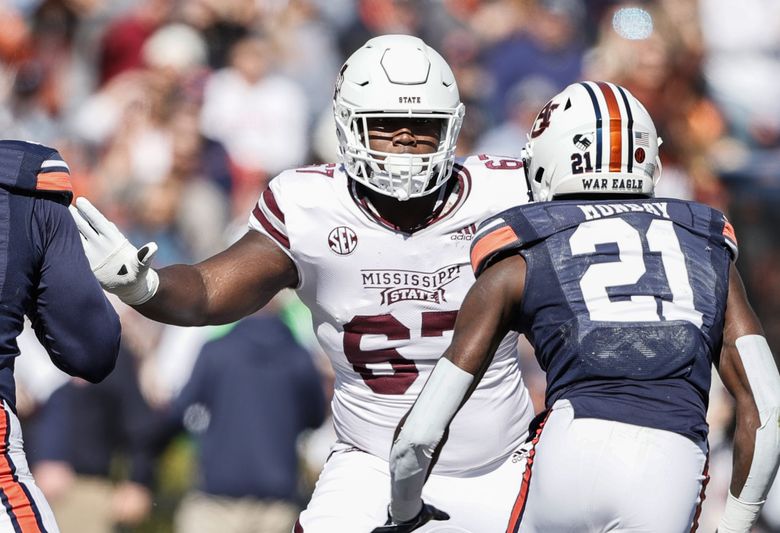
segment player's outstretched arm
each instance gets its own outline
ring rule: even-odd
[[[458,314],[452,343],[437,364],[414,405],[400,425],[398,435],[390,452],[391,494],[390,517],[396,523],[403,523],[414,519],[423,507],[421,496],[423,486],[433,464],[433,458],[450,422],[476,385],[487,367],[501,340],[510,328],[513,315],[521,300],[525,278],[525,262],[521,256],[512,256],[496,263],[485,270],[469,291]]]
[[[718,370],[724,384],[736,400],[736,430],[734,444],[733,472],[726,507],[718,528],[719,533],[749,532],[759,513],[777,471],[780,452],[780,375],[758,320],[747,300],[743,284],[736,268],[733,264],[731,268],[723,340],[723,347],[718,366]]]
[[[149,266],[157,247],[155,243],[149,243],[138,249],[130,243],[118,228],[84,198],[79,198],[70,209],[82,237],[82,242],[93,272],[103,288],[111,292],[149,318],[176,325],[195,326],[232,322],[252,313],[263,306],[281,289],[297,284],[297,271],[291,259],[268,238],[256,232],[250,232],[226,250],[196,265],[174,265],[156,271]]]

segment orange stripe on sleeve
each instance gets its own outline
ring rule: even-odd
[[[610,155],[609,172],[619,172],[622,167],[622,118],[617,100],[611,87],[606,82],[597,82],[598,87],[600,88],[606,101],[609,115],[610,143]]]
[[[723,235],[731,240],[736,244],[737,244],[737,240],[735,232],[733,227],[731,223],[727,221],[726,220],[723,231]]]
[[[63,172],[49,172],[47,173],[39,173],[37,176],[36,190],[63,191],[72,191],[72,186],[69,173]]]
[[[3,406],[0,404],[0,438],[2,438],[2,449],[0,449],[0,489],[6,496],[8,505],[11,509],[11,516],[17,521],[20,533],[42,533],[36,518],[34,508],[34,502],[30,500],[16,477],[8,455],[10,452],[7,448],[7,436],[10,431],[7,413],[3,412]]]
[[[476,271],[481,262],[490,254],[503,247],[515,241],[519,240],[512,228],[508,226],[503,226],[487,234],[478,241],[471,251],[471,258],[472,268]]]

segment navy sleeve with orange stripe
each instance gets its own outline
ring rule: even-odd
[[[734,261],[738,258],[738,242],[736,236],[735,231],[732,225],[724,215],[723,217],[723,222],[722,237],[727,247],[731,253]]]
[[[35,192],[55,193],[68,204],[72,197],[72,188],[68,166],[56,149],[35,143],[15,140],[0,140],[0,184],[14,188]]]
[[[470,258],[472,267],[477,277],[499,256],[511,251],[520,249],[526,240],[523,232],[518,229],[523,226],[521,222],[523,218],[519,206],[505,211],[487,220],[479,226],[474,240],[471,246]]]

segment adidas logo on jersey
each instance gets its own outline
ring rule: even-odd
[[[450,240],[457,241],[471,241],[476,233],[476,224],[472,224],[462,228],[450,234]]]

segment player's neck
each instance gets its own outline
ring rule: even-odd
[[[437,191],[429,195],[404,201],[400,201],[364,187],[364,194],[379,216],[402,231],[411,233],[424,227],[439,209],[442,197],[450,192],[451,184],[446,184],[447,191]]]

